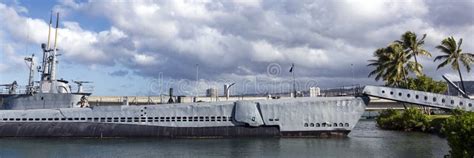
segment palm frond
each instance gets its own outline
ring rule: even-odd
[[[444,61],[440,64],[438,65],[437,69],[439,69],[447,65],[448,63],[449,65],[449,60],[446,60]]]
[[[461,53],[460,59],[463,64],[463,65],[466,69],[468,73],[469,71],[470,73],[471,67],[470,65],[474,63],[474,54],[467,53],[463,53],[462,55]]]
[[[427,34],[423,34],[423,36],[418,42],[419,45],[423,45],[424,44],[424,40],[427,36]]]
[[[447,55],[442,55],[435,57],[434,62],[436,62],[438,60],[447,59],[451,56]]]
[[[462,44],[463,39],[461,37],[460,40],[459,40],[457,49],[460,50],[462,49],[460,48]]]
[[[422,49],[418,51],[419,55],[424,55],[430,57],[432,57],[432,54],[426,50]]]
[[[435,47],[438,49],[443,53],[447,54],[451,54],[451,50],[445,46],[443,45],[439,45]]]

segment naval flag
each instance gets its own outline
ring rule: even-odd
[[[289,71],[289,72],[293,72],[294,65],[293,63]]]

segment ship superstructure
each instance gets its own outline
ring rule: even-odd
[[[84,92],[82,84],[84,82],[78,81],[74,81],[78,84],[77,91],[73,92],[68,81],[57,78],[57,66],[58,62],[57,58],[58,54],[57,43],[57,35],[59,19],[59,12],[57,16],[54,45],[51,47],[50,39],[52,20],[52,15],[51,13],[48,35],[48,40],[47,44],[41,44],[42,52],[42,61],[40,66],[36,67],[34,55],[25,58],[25,62],[27,63],[29,70],[28,84],[23,91],[19,90],[17,82],[15,81],[11,84],[4,84],[0,86],[5,88],[7,93],[0,94],[0,109],[10,110],[15,109],[19,110],[26,109],[35,109],[58,108],[69,108],[81,106],[81,98],[83,99],[91,94],[90,92]],[[37,82],[34,81],[35,69],[40,73],[40,80]]]

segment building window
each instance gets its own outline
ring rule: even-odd
[[[272,117],[271,119],[270,117],[269,121],[273,121]]]
[[[304,123],[304,127],[308,127],[308,123]]]
[[[337,127],[337,123],[334,123],[333,126],[336,127]]]
[[[348,127],[349,127],[349,123],[345,123],[345,126]]]
[[[322,127],[326,127],[326,123],[322,123]]]
[[[277,118],[275,119],[273,120],[275,121],[279,121],[279,119]]]
[[[316,127],[320,127],[320,123],[316,123]]]
[[[310,127],[314,127],[315,126],[314,123],[310,123]]]
[[[343,123],[339,123],[339,126],[342,127],[343,127]]]

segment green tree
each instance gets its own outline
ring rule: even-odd
[[[391,86],[400,86],[403,82],[407,82],[408,73],[411,72],[415,73],[417,75],[421,75],[421,65],[412,61],[409,61],[411,55],[404,51],[403,47],[400,43],[394,42],[387,47],[378,49],[374,53],[375,59],[369,60],[370,64],[369,62],[368,66],[376,67],[374,68],[376,69],[369,73],[369,77],[375,75],[376,75],[375,80],[383,79],[386,85]]]
[[[459,110],[453,111],[453,116],[449,117],[442,125],[442,129],[441,130],[443,134],[447,136],[448,143],[451,149],[450,153],[452,157],[469,158],[474,157],[474,112],[467,112]]]
[[[408,82],[407,83],[403,83],[399,86],[402,88],[406,88],[410,87],[410,89],[427,92],[436,93],[442,93],[446,92],[448,87],[447,86],[446,82],[442,81],[437,81],[432,79],[432,78],[425,75],[421,75],[416,78],[408,78]]]
[[[463,91],[466,91],[465,88],[460,67],[460,62],[466,69],[469,73],[471,69],[470,65],[474,63],[474,54],[468,53],[463,53],[461,47],[462,42],[462,38],[460,39],[458,43],[456,43],[456,41],[452,36],[442,40],[442,41],[440,45],[436,46],[436,48],[440,50],[444,55],[437,56],[434,60],[435,62],[438,60],[445,60],[440,64],[438,65],[437,69],[438,69],[447,65],[450,64],[452,69],[458,71]]]
[[[422,55],[426,56],[431,57],[431,52],[430,54],[427,50],[423,49],[424,41],[427,35],[425,33],[421,39],[417,39],[417,35],[414,32],[408,31],[401,36],[401,40],[397,40],[394,42],[401,44],[403,47],[406,53],[409,54],[414,57],[415,64],[418,65],[418,63],[417,56]],[[422,70],[420,70],[420,71],[422,75]]]
[[[368,60],[369,62],[368,66],[372,66],[376,69],[369,73],[369,77],[375,75],[375,80],[378,81],[381,79],[383,79],[383,81],[389,80],[392,78],[388,78],[387,75],[386,71],[388,63],[393,57],[388,53],[387,54],[386,48],[378,48],[373,54],[373,55],[375,59]]]
[[[401,112],[397,110],[391,109],[382,110],[380,114],[376,119],[377,124],[379,128],[392,130],[415,131],[425,131],[428,129],[429,125],[429,120],[428,116],[424,115],[420,109],[414,108],[409,108]]]

